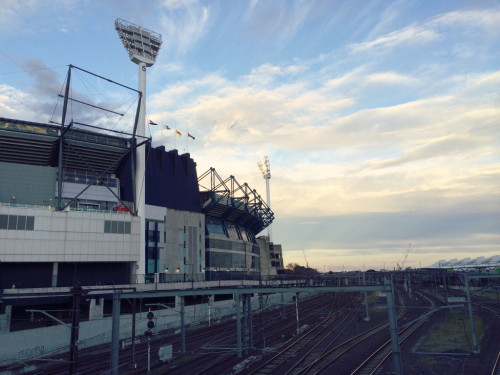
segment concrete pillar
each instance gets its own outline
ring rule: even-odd
[[[121,304],[120,295],[120,291],[115,290],[113,296],[112,321],[112,331],[111,354],[111,366],[110,373],[113,375],[119,375],[119,347],[120,325],[120,310]]]
[[[384,281],[385,286],[385,290],[387,302],[389,323],[392,348],[392,355],[394,363],[395,373],[397,375],[402,375],[403,373],[399,341],[396,315],[395,308],[393,289],[393,282],[386,278]]]
[[[364,291],[365,308],[366,314],[364,320],[366,321],[370,321],[369,307],[368,302],[367,293],[368,292]],[[366,285],[366,280],[364,272],[363,274],[363,285],[367,286]]]
[[[58,262],[54,262],[53,264],[52,273],[52,279],[51,286],[53,287],[57,287],[58,273]]]
[[[89,311],[89,320],[103,319],[103,316],[104,298],[100,298],[98,299],[92,298],[90,302]]]
[[[175,304],[174,308],[177,310],[180,310],[181,301],[181,297],[179,296],[175,296]]]
[[[246,355],[247,353],[248,355],[248,324],[247,305],[248,301],[247,294],[243,294],[242,297],[242,302],[243,322],[243,347]]]
[[[473,352],[477,354],[478,353],[480,352],[478,346],[477,339],[475,331],[475,326],[472,308],[472,304],[469,287],[469,278],[465,277],[466,290],[467,296],[468,308],[470,320],[473,339]]]
[[[185,355],[186,350],[185,333],[185,306],[184,295],[180,297],[181,325],[181,353]]]
[[[238,358],[242,358],[242,352],[241,331],[241,321],[240,300],[240,294],[235,294],[234,297],[235,299],[236,317],[237,341],[237,352]]]
[[[248,337],[249,349],[253,349],[253,332],[252,315],[252,311],[251,294],[248,294],[248,301],[247,305],[248,311]]]
[[[214,300],[214,295],[210,295],[209,297],[208,295],[208,302],[207,306],[208,312],[208,325],[210,328],[211,324],[211,318],[212,308]]]
[[[10,332],[10,328],[11,314],[12,306],[8,305],[6,307],[5,305],[5,310],[2,315],[1,313],[0,316],[0,333],[6,333]]]

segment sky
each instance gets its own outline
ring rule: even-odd
[[[424,267],[443,259],[500,255],[500,5],[499,1],[327,0],[241,0],[237,1],[157,0],[141,1],[3,0],[0,15],[0,117],[42,122],[60,121],[62,91],[69,63],[134,89],[138,87],[138,66],[131,62],[113,26],[118,17],[161,34],[163,42],[156,63],[147,70],[146,117],[159,125],[146,129],[154,145],[189,153],[197,164],[198,176],[213,166],[223,179],[233,175],[239,183],[246,182],[265,199],[267,186],[256,164],[262,156],[269,156],[271,166],[270,203],[275,216],[272,228],[272,240],[283,245],[284,264],[297,263],[323,271],[389,269],[399,266]],[[136,101],[133,91],[72,69],[72,95],[125,115],[120,116],[71,103],[70,117],[114,130],[131,131]]]

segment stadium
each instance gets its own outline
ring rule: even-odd
[[[153,147],[152,137],[145,137],[145,68],[153,64],[162,40],[147,30],[138,29],[117,20],[116,27],[122,39],[140,37],[149,48],[155,44],[155,53],[142,61],[143,50],[136,56],[140,74],[144,74],[136,90],[71,65],[68,70],[60,119],[46,123],[0,117],[0,336],[0,366],[61,352],[69,352],[74,361],[74,345],[85,347],[110,342],[111,315],[114,292],[127,290],[144,291],[198,289],[261,282],[277,275],[283,270],[281,246],[273,243],[268,236],[258,235],[274,221],[274,214],[256,190],[232,177],[221,177],[214,168],[200,174],[190,153],[179,154],[178,149],[166,150],[164,146]],[[98,110],[124,115],[72,96],[71,73],[73,69],[129,90],[136,96],[137,107],[134,114],[126,116],[133,124],[131,131],[115,130],[106,117],[97,115]],[[175,297],[152,301],[166,308],[192,308],[196,317],[196,305],[209,311],[213,305],[221,316],[232,313],[233,296],[200,298],[194,294],[191,298]],[[150,299],[136,299],[121,309],[121,314],[135,323],[149,308]],[[188,320],[164,318],[165,326],[190,324]],[[71,113],[71,120],[67,121],[68,103],[85,108]],[[69,324],[83,328],[80,337],[68,332]],[[124,334],[135,339],[135,327]],[[33,347],[25,342],[40,344]]]
[[[4,289],[13,287],[24,288],[73,286],[77,282],[81,285],[109,285],[157,282],[180,280],[212,280],[222,278],[259,277],[261,249],[256,235],[273,222],[274,214],[260,196],[245,183],[241,185],[233,176],[222,179],[213,168],[197,177],[196,162],[187,154],[179,155],[177,150],[165,151],[164,147],[152,148],[148,143],[145,180],[146,220],[146,243],[139,246],[139,219],[133,212],[134,204],[131,139],[75,128],[65,131],[55,125],[0,118],[0,235],[0,287]],[[139,247],[145,254],[144,275],[135,273],[136,265],[140,260]]]

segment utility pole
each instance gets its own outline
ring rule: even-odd
[[[394,289],[392,281],[386,278],[385,277],[384,282],[387,301],[388,314],[392,347],[392,354],[394,363],[395,373],[397,375],[403,375],[403,372],[400,349],[399,340],[397,329],[397,320],[395,311],[394,294]]]
[[[82,287],[77,283],[72,289],[73,298],[72,309],[72,320],[70,340],[70,365],[69,374],[76,374],[78,354],[79,327],[80,306],[82,291]]]

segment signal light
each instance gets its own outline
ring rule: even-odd
[[[149,311],[147,315],[148,320],[147,325],[148,330],[144,332],[147,337],[151,337],[152,335],[151,329],[153,329],[155,325],[155,323],[153,320],[155,317],[153,312]]]

